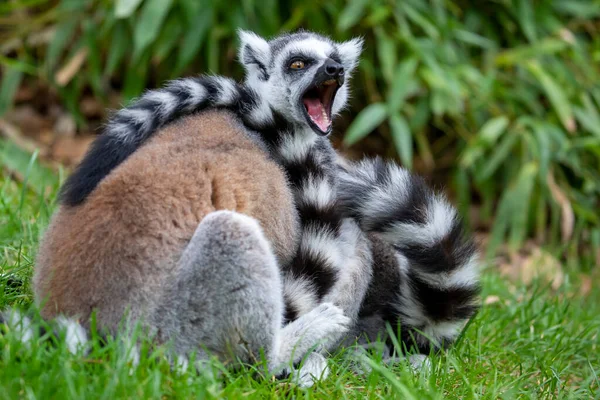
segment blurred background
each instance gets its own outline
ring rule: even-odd
[[[378,154],[392,159],[424,176],[434,185],[447,191],[479,238],[488,256],[494,256],[502,271],[525,280],[545,269],[559,286],[564,266],[590,272],[600,261],[600,2],[592,0],[479,0],[352,0],[304,1],[243,0],[238,2],[209,0],[5,0],[0,3],[0,165],[5,187],[15,181],[21,189],[53,202],[58,184],[84,153],[91,140],[98,134],[109,109],[118,108],[145,89],[160,86],[168,79],[207,72],[242,78],[241,68],[236,61],[236,28],[246,28],[266,37],[303,28],[344,40],[360,34],[367,42],[355,79],[351,109],[337,122],[333,140],[338,148],[352,158]]]

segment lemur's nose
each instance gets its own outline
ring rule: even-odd
[[[331,59],[327,59],[325,62],[325,72],[329,75],[335,78],[336,78],[344,74],[344,70],[343,66],[339,63]]]

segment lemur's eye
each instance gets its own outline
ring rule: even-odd
[[[292,69],[296,69],[297,70],[302,69],[305,67],[305,63],[303,61],[299,60],[295,60],[290,64],[290,68]]]

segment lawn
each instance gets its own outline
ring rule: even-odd
[[[96,345],[90,355],[71,355],[64,346],[50,346],[43,340],[24,348],[10,331],[0,336],[0,398],[107,398],[297,398],[399,398],[403,399],[472,398],[576,398],[581,399],[600,398],[600,292],[592,290],[582,294],[579,271],[568,271],[561,286],[556,290],[543,280],[535,280],[528,285],[509,282],[499,275],[492,262],[484,274],[483,308],[467,328],[458,344],[445,354],[431,356],[431,368],[414,371],[405,363],[382,367],[375,357],[367,361],[372,371],[358,374],[343,353],[335,355],[330,362],[332,372],[329,379],[308,390],[300,389],[287,382],[260,379],[257,368],[223,374],[217,378],[198,374],[193,370],[173,371],[164,357],[164,348],[144,353],[138,367],[133,367],[116,341],[101,347]],[[34,159],[20,158],[5,144],[0,147],[2,173],[0,183],[0,307],[29,307],[32,301],[29,283],[39,236],[47,224],[53,208],[59,179],[44,169]]]

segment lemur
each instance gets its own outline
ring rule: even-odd
[[[377,284],[371,284],[368,297],[361,309],[361,325],[384,321],[403,326],[403,334],[417,340],[419,351],[428,352],[431,343],[452,343],[465,321],[475,312],[479,278],[477,256],[472,238],[467,236],[455,209],[440,195],[428,188],[422,179],[392,164],[376,159],[353,163],[344,160],[324,137],[330,133],[332,117],[342,110],[348,99],[348,79],[358,60],[362,47],[360,38],[340,43],[310,32],[286,34],[267,41],[250,32],[240,31],[241,50],[239,58],[246,71],[245,81],[241,84],[225,77],[207,76],[172,81],[165,88],[147,92],[141,99],[116,114],[79,168],[67,181],[62,192],[63,203],[74,205],[81,203],[102,178],[150,138],[158,128],[186,115],[208,108],[227,108],[233,110],[248,128],[259,133],[274,159],[300,161],[287,167],[291,185],[301,189],[295,193],[297,199],[312,195],[335,211],[358,220],[362,229],[393,250],[393,256],[376,263],[374,278],[385,275],[381,284],[390,290],[379,290]],[[331,185],[298,185],[299,170],[311,172],[316,164],[336,169],[328,179],[336,181]],[[323,290],[330,277],[318,276],[317,290]],[[288,134],[293,131],[306,134],[296,134],[294,142]],[[389,252],[382,250],[374,254],[381,257]],[[329,242],[322,239],[317,248]]]
[[[135,152],[151,144],[151,138],[165,126],[186,116],[207,108],[225,108],[233,111],[250,131],[256,132],[254,139],[285,169],[297,204],[302,228],[299,250],[290,264],[282,264],[287,319],[292,321],[325,300],[334,285],[356,301],[342,304],[345,313],[354,320],[354,335],[365,333],[371,338],[385,331],[386,322],[401,327],[401,339],[409,347],[415,344],[421,352],[453,342],[464,323],[475,311],[478,288],[477,262],[472,239],[465,237],[458,215],[443,197],[435,194],[419,179],[394,165],[376,160],[354,163],[347,162],[334,152],[329,141],[324,138],[331,130],[331,117],[342,109],[348,96],[347,77],[356,65],[361,48],[361,40],[337,43],[314,33],[304,32],[280,36],[268,42],[254,34],[242,32],[240,58],[246,69],[246,80],[242,85],[223,77],[188,78],[172,82],[163,89],[149,92],[136,102],[115,114],[80,166],[63,187],[62,202],[65,208],[80,207],[103,179]],[[370,257],[364,249],[349,253],[355,257],[344,257],[351,248],[348,243],[361,244],[363,240],[355,230],[355,220],[371,238],[375,262],[371,272]],[[354,275],[344,273],[350,259],[355,261]],[[363,299],[369,281],[368,294]]]

